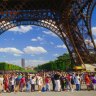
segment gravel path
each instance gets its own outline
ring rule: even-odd
[[[21,92],[15,93],[2,93],[0,96],[96,96],[96,91],[81,91],[79,92],[23,92],[19,93]]]

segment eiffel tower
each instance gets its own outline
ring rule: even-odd
[[[96,4],[96,0],[0,0],[0,35],[5,32],[9,29],[17,26],[24,25],[34,25],[41,26],[47,28],[60,37],[61,40],[63,41],[67,48],[72,59],[76,65],[83,65],[84,67],[85,62],[88,62],[90,64],[94,63],[95,61],[96,52],[96,48],[93,37],[92,38],[91,21],[92,13],[94,9]],[[93,54],[93,55],[91,54],[92,52]]]

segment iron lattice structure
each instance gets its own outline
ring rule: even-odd
[[[86,61],[89,63],[94,63],[96,52],[95,54],[96,48],[92,35],[91,26],[91,20],[93,9],[94,9],[96,4],[96,0],[1,0],[0,3],[0,34],[4,33],[6,31],[11,28],[22,25],[34,25],[41,26],[47,28],[53,32],[61,38],[61,39],[65,44],[66,45],[71,57],[77,65],[84,65],[84,61]],[[90,50],[93,51],[94,55],[94,56],[90,54]]]

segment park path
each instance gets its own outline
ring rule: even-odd
[[[0,96],[96,96],[96,91],[81,91],[79,92],[23,92],[19,93],[21,92],[15,93],[2,93]]]

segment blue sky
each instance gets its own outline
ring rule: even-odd
[[[0,62],[6,62],[15,64],[20,66],[21,64],[21,58],[24,58],[26,62],[26,66],[36,66],[36,65],[45,63],[51,60],[55,60],[56,58],[57,57],[65,53],[69,53],[68,52],[65,45],[63,43],[60,38],[53,33],[49,30],[45,28],[32,25],[27,25],[29,26],[22,26],[16,27],[7,31],[0,36]],[[96,7],[92,17],[92,29],[94,37],[95,42],[96,36]]]
[[[49,30],[45,28],[36,26],[29,25],[27,26],[22,26],[16,27],[7,31],[0,36],[0,42],[3,42],[0,45],[0,61],[2,62],[4,61],[9,63],[13,63],[17,65],[20,65],[21,61],[21,58],[25,58],[26,62],[26,66],[31,65],[31,66],[44,63],[49,61],[52,60],[57,59],[55,58],[67,52],[66,46],[63,43],[59,37],[58,37],[53,33]]]

